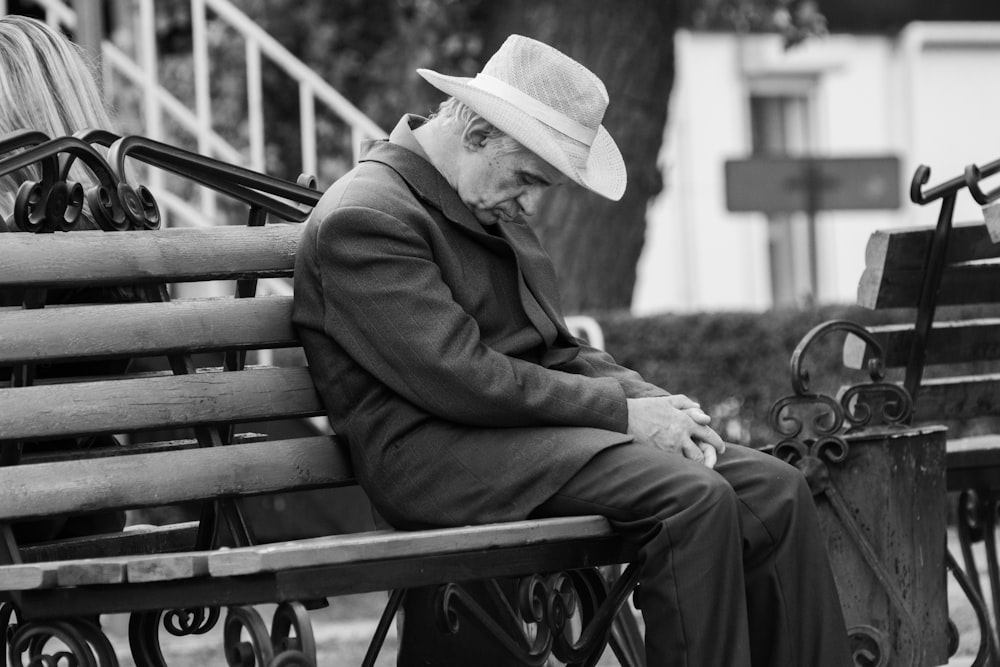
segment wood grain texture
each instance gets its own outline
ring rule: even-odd
[[[152,555],[133,559],[127,562],[126,574],[128,581],[134,583],[172,580],[204,576],[208,575],[207,552],[196,553]]]
[[[306,367],[249,369],[235,372],[214,372],[186,375],[115,379],[59,385],[0,388],[0,440],[41,439],[88,433],[120,433],[141,430],[234,422],[238,423],[285,418],[308,417],[325,413]]]
[[[916,307],[927,258],[934,232],[934,227],[922,226],[875,231],[870,237],[866,248],[864,272],[859,282],[857,304],[874,309],[885,308]],[[1000,246],[993,241],[990,231],[983,222],[954,224],[949,237],[945,263],[946,272],[938,302],[944,305],[991,302],[1000,300],[1000,289],[980,281],[995,281],[1000,272],[997,260],[1000,256]]]
[[[914,226],[875,231],[870,237],[865,251],[865,266],[871,268],[879,268],[890,271],[901,269],[923,269],[935,230],[934,226]],[[957,223],[953,225],[949,236],[946,264],[969,261],[985,260],[1000,257],[1000,247],[992,239],[988,228],[982,221]]]
[[[210,552],[195,551],[172,554],[96,558],[0,567],[0,583],[8,590],[24,590],[57,586],[163,582],[210,576],[215,578],[268,573],[379,561],[406,560],[465,553],[474,554],[532,546],[591,541],[612,536],[614,532],[605,518],[597,516],[580,516],[444,529],[413,531],[378,530],[364,533],[305,539],[268,545],[219,550]]]
[[[139,303],[54,307],[0,313],[0,364],[29,363],[129,357],[187,352],[195,353],[226,349],[240,350],[298,346],[291,324],[292,297],[273,296],[248,299],[219,298],[159,303]]]
[[[991,361],[1000,359],[1000,318],[983,318],[963,321],[945,321],[935,323],[926,342],[925,361],[926,366],[935,366],[971,362]],[[906,366],[914,335],[914,327],[911,323],[868,327],[868,332],[882,345],[885,368],[900,368]],[[843,363],[847,368],[864,369],[873,352],[865,342],[856,336],[848,333],[843,346]]]
[[[475,550],[593,538],[612,535],[613,531],[605,518],[597,516],[584,516],[432,530],[410,531],[378,531],[370,533],[335,536],[214,552],[209,559],[209,571],[214,576],[230,576],[343,563],[392,558],[408,558],[422,555]]]
[[[870,267],[865,269],[859,283],[857,297],[857,304],[871,309],[898,308],[917,308],[924,273],[922,269],[897,269],[889,270],[878,267]],[[1000,262],[959,264],[948,266],[942,280],[937,301],[938,305],[957,305],[1000,302]]]
[[[0,286],[68,286],[176,282],[290,275],[294,264],[294,257],[303,226],[294,224],[276,224],[256,228],[232,226],[194,229],[190,228],[132,232],[75,231],[71,233],[41,234],[10,234],[0,246]]]
[[[42,564],[21,564],[0,566],[0,590],[7,591],[17,591],[52,587],[56,582],[56,576],[54,571]]]
[[[106,556],[119,556],[189,550],[194,547],[198,524],[195,520],[181,523],[158,526],[135,526],[126,528],[124,532],[118,533],[84,537],[26,546],[21,548],[21,556],[25,563],[41,562],[53,560],[75,560]]]
[[[922,383],[914,405],[914,421],[923,423],[968,419],[987,416],[1000,416],[1000,374],[986,374],[982,375],[926,379]]]
[[[55,570],[56,580],[55,585],[62,586],[79,586],[99,584],[118,584],[126,581],[126,559],[101,558],[99,559],[88,559],[81,561],[57,561],[45,564],[44,567]]]
[[[989,434],[978,436],[952,439],[947,442],[947,458],[949,471],[965,468],[976,468],[987,467],[1000,468],[1000,434]]]
[[[215,497],[230,497],[286,490],[341,486],[355,483],[346,450],[328,435],[303,438],[77,461],[65,461],[0,468],[0,487],[5,490],[4,501],[0,506],[0,520],[20,519],[100,509],[147,507]]]

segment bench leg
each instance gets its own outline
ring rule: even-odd
[[[642,667],[640,638],[638,648],[629,640],[639,633],[631,615],[626,619],[619,613],[638,580],[639,567],[633,563],[609,590],[606,581],[597,568],[524,577],[516,580],[516,600],[512,600],[497,579],[484,582],[492,607],[500,612],[496,618],[462,584],[451,583],[438,588],[434,609],[439,628],[446,633],[458,633],[463,622],[471,622],[519,664],[539,667],[546,664],[551,656],[572,667],[589,667],[596,664],[611,639],[616,656],[626,667]],[[626,623],[632,621],[631,629]]]
[[[628,605],[624,605],[615,617],[612,626],[609,644],[619,663],[623,667],[645,667],[645,660],[644,637],[640,628]]]
[[[995,665],[998,658],[995,644],[986,606],[977,590],[977,583],[965,572],[961,568],[949,550],[947,554],[946,566],[955,578],[972,606],[976,614],[981,636],[980,645],[973,663],[973,667],[986,667]],[[956,629],[956,648],[958,639]]]
[[[968,489],[961,492],[958,503],[957,524],[959,543],[965,567],[963,572],[949,552],[949,567],[976,613],[981,632],[980,651],[990,662],[975,662],[977,667],[981,664],[996,664],[1000,659],[998,652],[996,616],[991,620],[985,602],[986,597],[981,584],[978,564],[973,551],[973,545],[978,542],[984,542],[990,593],[995,610],[1000,596],[1000,571],[995,534],[996,526],[997,499],[992,490],[983,488],[978,490]]]
[[[393,620],[395,618],[406,591],[403,589],[396,589],[391,592],[385,608],[382,614],[375,633],[370,643],[361,667],[373,667],[382,648]]]

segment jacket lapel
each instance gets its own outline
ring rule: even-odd
[[[537,238],[527,225],[512,223],[499,225],[500,237],[487,232],[440,173],[422,157],[407,148],[383,140],[370,142],[361,161],[379,162],[392,169],[404,179],[417,197],[427,205],[440,211],[450,221],[485,245],[507,244],[513,251],[520,276],[520,299],[525,313],[546,342],[548,348],[542,358],[542,364],[549,367],[570,361],[577,355],[579,348],[566,327],[555,302],[558,295],[557,281],[548,257]]]

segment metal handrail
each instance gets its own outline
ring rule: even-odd
[[[195,83],[195,100],[193,109],[175,97],[159,83],[156,68],[158,56],[156,52],[154,0],[137,0],[136,59],[108,40],[103,41],[101,52],[104,63],[105,86],[109,88],[113,76],[118,75],[143,90],[145,136],[162,140],[164,115],[195,136],[199,153],[236,164],[245,164],[255,171],[266,172],[262,80],[262,61],[265,57],[298,84],[300,101],[301,173],[316,174],[318,163],[316,104],[320,104],[350,126],[353,161],[357,160],[361,143],[366,139],[384,137],[388,134],[280,43],[228,0],[191,0]],[[244,38],[246,53],[248,148],[242,152],[215,131],[212,125],[209,86],[210,67],[207,30],[209,13]],[[77,24],[77,13],[63,0],[34,0],[44,10],[48,23],[73,29]],[[178,199],[165,195],[166,187],[160,175],[153,173],[148,184],[169,211],[191,223],[191,206],[182,211],[168,203]],[[198,204],[204,225],[215,224],[216,210],[215,192],[202,188]]]

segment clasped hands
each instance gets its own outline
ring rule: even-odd
[[[711,419],[696,402],[681,394],[662,397],[652,397],[627,399],[628,413],[628,433],[640,444],[652,446],[670,452],[678,452],[685,457],[711,468],[715,466],[718,456],[724,452],[726,445],[719,435],[708,426]]]

